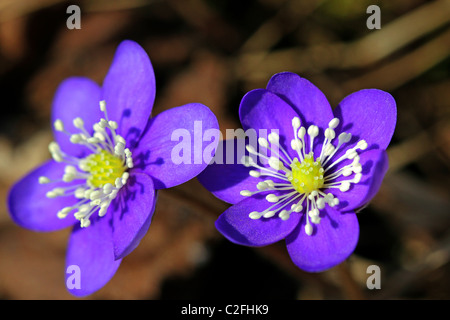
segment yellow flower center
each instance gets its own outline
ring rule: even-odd
[[[99,188],[103,187],[107,183],[114,185],[117,178],[120,178],[127,168],[124,164],[122,160],[118,157],[105,150],[101,150],[100,152],[92,154],[85,158],[83,162],[83,170],[90,173],[87,183],[92,187]]]
[[[288,178],[295,190],[303,194],[308,194],[319,189],[323,187],[324,183],[324,175],[323,177],[324,170],[321,165],[320,160],[314,161],[313,153],[307,154],[301,163],[296,157],[291,164],[292,174]]]

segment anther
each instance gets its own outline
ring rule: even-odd
[[[254,170],[250,170],[249,173],[250,176],[257,178],[261,176],[261,173],[258,171]]]
[[[313,229],[311,225],[310,224],[306,224],[308,225],[305,225],[305,233],[309,236],[311,236],[313,232]]]
[[[271,132],[268,136],[268,140],[273,144],[278,144],[279,142],[279,135],[275,132]]]
[[[274,194],[269,194],[266,196],[266,200],[269,202],[274,203],[279,201],[279,198]]]
[[[339,125],[340,121],[338,118],[334,118],[329,122],[328,127],[334,129]]]
[[[274,157],[270,157],[269,160],[269,166],[273,169],[278,171],[283,169],[284,167],[283,163],[278,159]]]
[[[84,123],[82,119],[79,117],[78,117],[74,119],[73,122],[74,127],[79,128],[77,129],[82,129],[84,127]]]
[[[261,137],[257,139],[259,140],[258,141],[259,145],[260,145],[265,148],[268,148],[269,147],[269,143],[268,143],[267,139],[266,139],[262,137]]]
[[[318,127],[314,125],[312,125],[308,128],[308,132],[307,130],[309,136],[312,137],[316,137],[318,135],[319,131]]]
[[[246,145],[246,147],[245,147],[247,151],[251,154],[256,154],[256,151],[254,147],[250,145]]]
[[[106,111],[106,104],[105,100],[101,100],[99,103],[100,109],[103,113],[104,112]]]
[[[48,178],[44,176],[40,176],[39,179],[39,183],[42,184],[46,184],[51,182],[52,181]]]
[[[348,143],[351,139],[352,135],[350,133],[346,133],[344,132],[342,133],[338,136],[339,144]]]
[[[300,128],[301,122],[300,123],[300,118],[298,117],[294,117],[292,120],[292,126],[295,130],[296,129]]]
[[[60,119],[56,119],[54,123],[54,127],[56,131],[62,132],[64,131],[64,127],[63,123]]]
[[[254,220],[260,219],[262,215],[261,213],[254,211],[255,212],[251,212],[249,215],[250,218]]]

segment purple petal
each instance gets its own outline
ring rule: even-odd
[[[364,139],[368,144],[369,148],[386,149],[390,142],[394,132],[396,123],[397,113],[395,100],[389,93],[375,89],[366,89],[355,92],[344,98],[334,111],[335,116],[340,119],[341,123],[336,130],[351,133],[353,137],[350,144],[359,140]]]
[[[354,211],[368,203],[376,194],[380,187],[384,177],[388,169],[388,157],[386,151],[377,149],[366,151],[360,154],[360,162],[362,166],[362,177],[360,182],[356,184],[352,183],[349,190],[345,192],[341,192],[340,190],[335,188],[329,189],[325,192],[331,192],[334,196],[338,198],[340,202],[338,207],[342,211]],[[347,177],[341,177],[335,181],[352,179],[354,175]]]
[[[321,214],[322,218],[319,224],[313,226],[313,234],[309,237],[305,232],[305,215],[297,227],[286,239],[287,248],[292,260],[300,269],[310,272],[319,272],[330,268],[340,263],[352,254],[357,244],[359,236],[359,226],[356,214],[352,213],[343,213],[328,207]]]
[[[229,240],[237,244],[249,246],[263,246],[274,243],[283,239],[291,233],[299,222],[301,215],[293,213],[288,220],[284,221],[276,216],[270,218],[250,219],[249,214],[254,211],[261,212],[273,205],[268,202],[262,197],[253,196],[232,206],[222,214],[220,215],[215,224],[217,229]]]
[[[185,182],[193,178],[203,171],[211,160],[218,145],[220,134],[216,117],[207,106],[197,103],[193,103],[163,111],[151,120],[136,148],[133,152],[135,169],[145,172],[153,178],[156,189],[169,188]]]
[[[320,154],[324,137],[324,132],[328,127],[329,122],[334,118],[332,109],[326,97],[314,84],[294,73],[288,72],[283,72],[274,75],[269,81],[267,86],[267,90],[271,91],[279,96],[289,103],[298,114],[301,120],[301,124],[306,130],[312,125],[318,126],[319,130],[319,134],[314,141],[314,153],[316,157]],[[305,141],[307,153],[311,151],[309,147],[310,141],[308,134],[305,134]]]
[[[103,98],[105,101],[109,119],[118,122],[118,127],[117,132],[124,137],[127,142],[128,147],[132,147],[138,140],[147,123],[152,111],[155,95],[155,81],[154,72],[149,57],[142,47],[133,41],[125,40],[118,47],[112,64],[106,77],[103,84]]]
[[[85,296],[91,294],[104,286],[114,275],[120,264],[121,260],[115,260],[113,246],[112,231],[110,217],[107,215],[100,218],[91,218],[91,226],[82,229],[79,225],[75,226],[69,240],[66,262],[66,269],[72,272],[66,272],[66,284],[69,291],[76,296]],[[78,283],[77,276],[80,276]]]
[[[51,231],[58,230],[73,225],[76,221],[72,214],[63,219],[57,218],[57,212],[61,209],[65,207],[74,205],[77,201],[73,196],[58,197],[51,199],[46,197],[47,192],[57,187],[63,187],[71,185],[63,182],[44,184],[39,184],[38,180],[40,176],[45,176],[51,179],[60,179],[64,171],[64,164],[48,161],[28,174],[16,183],[10,191],[8,198],[9,211],[14,222],[23,227],[29,229],[36,231]]]
[[[147,232],[153,216],[156,200],[155,191],[151,177],[143,173],[136,172],[132,172],[128,180],[126,185],[108,211],[107,215],[111,214],[113,217],[113,233],[114,251],[115,259],[119,259],[124,257],[136,248],[143,237]]]
[[[100,120],[102,114],[99,108],[100,96],[101,93],[99,85],[87,78],[77,77],[73,77],[67,79],[60,84],[56,92],[53,103],[51,119],[53,124],[55,120],[60,119],[63,123],[66,131],[73,133],[78,133],[81,131],[73,126],[73,121],[77,116],[83,119],[85,128],[88,132],[92,132],[92,125]],[[82,146],[71,143],[68,134],[54,130],[55,141],[58,142],[62,150],[69,155],[80,156],[88,152],[88,149]]]
[[[240,164],[242,156],[249,154],[245,150],[245,139],[240,139],[234,140],[230,139],[220,141],[213,161],[197,177],[200,183],[208,190],[220,199],[231,204],[235,204],[247,198],[239,194],[241,190],[254,190],[258,182],[263,181],[259,178],[255,178],[249,175],[250,168]]]
[[[294,137],[294,131],[292,125],[292,119],[298,115],[291,106],[277,95],[264,89],[256,89],[247,93],[243,98],[240,105],[239,113],[242,126],[246,132],[250,129],[255,130],[257,136],[266,136],[272,131],[276,129],[280,137],[280,144],[292,157],[296,155],[290,146],[291,141]]]
[[[309,81],[296,74],[289,72],[282,72],[274,75],[269,81],[266,89],[277,94],[292,106],[300,116],[302,124],[306,129],[313,124],[323,129],[327,129],[329,121],[333,119],[333,112],[327,99],[323,93],[314,85]]]

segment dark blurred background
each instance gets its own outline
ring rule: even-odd
[[[0,299],[73,299],[64,286],[64,260],[69,230],[47,233],[37,233],[15,226],[7,214],[6,197],[11,184],[49,157],[47,146],[52,139],[50,124],[50,108],[55,89],[63,79],[76,75],[90,77],[101,84],[111,62],[117,45],[124,39],[132,39],[141,44],[149,54],[156,72],[157,92],[154,113],[191,102],[202,102],[214,111],[220,122],[221,130],[239,128],[237,112],[240,99],[248,90],[264,87],[274,73],[291,70],[310,80],[324,92],[333,107],[350,92],[365,88],[378,88],[388,91],[395,97],[398,107],[397,128],[389,149],[390,169],[378,195],[366,209],[359,213],[361,236],[356,252],[343,264],[323,273],[309,274],[298,270],[289,259],[283,243],[255,249],[231,244],[214,229],[214,221],[228,206],[213,197],[195,180],[178,187],[160,192],[154,219],[149,231],[137,249],[125,258],[114,278],[102,289],[86,299],[264,298],[273,299],[450,299],[450,293],[450,58],[450,1],[398,0],[385,1],[365,0],[93,0],[81,1],[45,0],[0,0],[0,196]],[[367,267],[375,264],[381,267],[381,290],[369,290],[366,285]],[[81,8],[81,30],[66,28],[67,8],[72,3]],[[377,4],[381,10],[381,29],[368,30],[366,8]]]

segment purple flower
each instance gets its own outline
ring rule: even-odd
[[[242,99],[239,112],[241,123],[248,137],[242,159],[238,159],[240,140],[217,150],[218,157],[198,177],[201,183],[217,197],[233,205],[216,220],[216,227],[226,238],[237,244],[249,246],[264,246],[284,239],[291,258],[300,269],[311,272],[319,272],[335,266],[347,258],[355,250],[359,235],[359,225],[355,212],[366,205],[376,194],[388,167],[386,149],[394,132],[396,121],[396,106],[391,94],[375,89],[361,90],[346,97],[333,112],[324,94],[311,83],[295,74],[286,72],[273,75],[266,88],[249,91]]]
[[[187,161],[175,164],[172,160],[172,149],[180,143],[172,138],[172,133],[178,129],[189,135],[201,125],[203,129],[218,129],[218,122],[213,113],[202,104],[194,103],[167,110],[152,118],[151,113],[155,95],[155,79],[152,65],[145,51],[136,42],[124,41],[119,46],[102,87],[87,78],[76,77],[65,80],[59,87],[53,102],[52,117],[55,141],[48,146],[53,158],[34,170],[15,184],[10,191],[8,203],[12,219],[21,226],[36,231],[52,231],[74,225],[69,241],[66,262],[66,270],[79,270],[79,282],[71,279],[72,273],[66,274],[66,283],[70,292],[77,296],[89,295],[104,286],[115,273],[123,258],[137,246],[149,228],[155,208],[157,190],[179,185],[197,176],[210,161]],[[201,140],[187,142],[202,150],[207,146],[214,150],[218,141],[208,142]],[[189,160],[195,158],[193,153]]]

